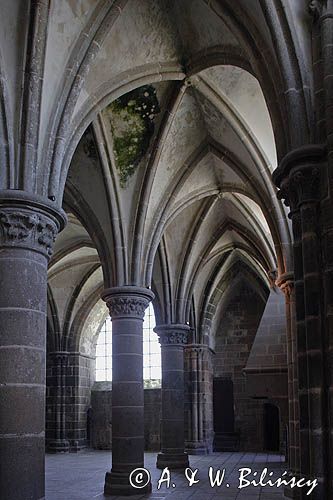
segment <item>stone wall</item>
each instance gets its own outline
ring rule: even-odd
[[[248,285],[244,283],[239,285],[236,291],[220,312],[215,342],[214,377],[229,379],[233,381],[234,394],[235,430],[240,436],[239,449],[246,451],[259,451],[263,449],[262,415],[263,411],[262,402],[251,398],[247,391],[246,378],[243,372],[247,362],[258,327],[264,310],[265,304],[261,297]]]
[[[87,415],[90,404],[90,398],[92,381],[91,377],[93,362],[92,358],[76,353],[49,353],[47,357],[47,375],[46,379],[47,383],[46,396],[46,447],[51,450],[50,444],[60,440],[68,443],[69,448],[73,451],[77,450],[87,445]],[[61,368],[59,368],[59,355],[62,359]]]
[[[69,367],[70,373],[67,379],[66,392],[66,424],[67,436],[70,442],[72,448],[80,448],[87,445],[87,413],[90,403],[90,398],[92,381],[91,377],[92,371],[93,359],[77,354],[71,354],[69,360]]]
[[[250,397],[261,399],[263,404],[268,403],[273,404],[279,408],[280,418],[280,450],[285,453],[286,443],[286,430],[288,423],[288,378],[287,355],[286,312],[285,295],[277,288],[272,288],[257,332],[245,370],[247,383],[247,392]]]
[[[95,382],[91,392],[91,402],[90,435],[90,447],[97,449],[112,449],[112,422],[111,424],[112,417],[111,413],[112,397],[112,382]]]
[[[112,404],[112,382],[95,382],[91,392],[91,415],[90,446],[96,449],[112,449],[112,416],[111,412]],[[160,421],[161,399],[161,393],[160,389],[144,389],[144,413],[145,427],[144,431],[145,439],[145,449],[151,451],[158,451],[160,448]]]

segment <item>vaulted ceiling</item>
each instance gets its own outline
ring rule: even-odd
[[[267,288],[274,273],[283,273],[290,268],[291,240],[290,225],[271,179],[288,132],[281,127],[283,104],[276,102],[281,77],[273,38],[258,2],[238,2],[231,13],[231,2],[210,2],[201,0],[129,2],[120,2],[109,21],[109,30],[92,60],[76,99],[65,149],[64,166],[59,175],[65,185],[64,204],[71,216],[71,222],[58,241],[55,256],[50,267],[50,286],[55,302],[63,303],[62,320],[72,323],[81,306],[104,286],[135,284],[154,287],[160,317],[162,321],[188,322],[195,308],[197,317],[224,277],[233,269]],[[51,26],[46,71],[55,71],[54,90],[60,84],[56,68],[65,63],[64,44],[71,45],[85,18],[105,15],[103,7],[94,11],[94,2],[85,1],[78,8],[71,2],[65,2],[53,9],[54,22]],[[253,51],[237,33],[237,11],[239,23],[248,22],[263,44],[261,59],[253,58]],[[57,298],[57,280],[62,281],[64,275],[68,281],[69,293]],[[71,30],[64,18],[76,18]],[[46,96],[42,116],[47,116],[48,101]],[[60,42],[55,31],[60,29],[65,33]],[[73,292],[79,303],[69,305]],[[67,176],[66,162],[71,165]]]

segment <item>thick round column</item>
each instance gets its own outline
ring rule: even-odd
[[[0,196],[0,281],[1,285],[0,302],[0,488],[2,500],[35,500],[44,498],[45,399],[46,306],[47,300],[47,265],[55,238],[65,221],[65,215],[57,211],[49,205],[20,191],[1,191]]]
[[[109,289],[104,292],[103,297],[108,306],[112,321],[112,460],[112,471],[106,473],[104,492],[108,495],[132,495],[143,494],[151,491],[151,483],[139,490],[131,486],[129,480],[130,474],[134,469],[144,467],[144,403],[143,380],[143,321],[145,310],[155,295],[148,289],[132,286],[125,286]]]
[[[158,334],[161,344],[162,366],[162,406],[161,429],[161,451],[158,455],[157,460],[157,467],[161,469],[167,467],[170,469],[183,469],[189,466],[188,456],[185,452],[184,433],[184,348],[187,342],[190,329],[188,325],[181,325],[174,324],[170,325],[162,325],[155,328],[155,332]]]
[[[320,230],[320,215],[319,204],[324,177],[326,152],[324,147],[317,145],[310,145],[288,153],[274,174],[275,183],[282,189],[279,194],[291,208],[290,216],[293,226],[294,242],[293,247],[296,309],[299,399],[300,467],[300,477],[316,478],[319,484],[312,494],[314,500],[329,497],[329,483],[327,479],[327,459],[329,455],[327,433],[327,395],[326,391],[327,355],[325,347],[326,327],[322,312],[323,297],[322,272]],[[300,496],[305,498],[305,493],[301,492]]]
[[[331,458],[333,453],[333,332],[333,241],[333,84],[333,59],[332,55],[333,39],[333,4],[331,0],[326,2],[312,2],[318,10],[314,28],[317,32],[318,48],[314,63],[316,67],[321,66],[322,79],[318,79],[318,88],[316,92],[318,107],[321,113],[317,112],[318,120],[318,127],[321,133],[322,140],[326,142],[328,151],[327,158],[327,171],[324,175],[325,182],[323,185],[325,193],[321,201],[321,235],[323,286],[324,301],[323,299],[324,320],[326,327],[326,336],[325,349],[327,353],[327,369],[328,403],[326,408],[328,424],[329,447],[326,459],[328,465],[327,478],[329,488],[327,494],[329,498],[333,497],[333,462]]]

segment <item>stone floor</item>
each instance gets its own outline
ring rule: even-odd
[[[283,488],[250,486],[240,489],[240,474],[239,469],[247,467],[252,469],[252,474],[248,476],[247,480],[257,480],[265,467],[272,473],[271,479],[276,480],[286,469],[281,456],[277,455],[246,453],[215,453],[208,456],[190,456],[190,465],[192,470],[198,469],[195,479],[200,481],[190,487],[183,473],[171,473],[170,487],[166,488],[166,482],[162,483],[160,489],[156,489],[162,472],[155,468],[156,453],[146,453],[145,458],[146,468],[150,471],[153,490],[151,495],[144,496],[139,494],[130,498],[134,500],[145,499],[153,500],[164,499],[185,500],[185,499],[202,500],[222,499],[227,500],[242,499],[279,500],[283,498]],[[123,499],[130,497],[104,497],[103,493],[104,476],[111,463],[111,452],[86,450],[75,454],[46,455],[46,500],[62,500]],[[225,470],[225,476],[221,486],[211,487],[208,475],[210,467],[213,467],[214,477],[218,469]],[[253,476],[254,471],[258,472],[257,477]]]

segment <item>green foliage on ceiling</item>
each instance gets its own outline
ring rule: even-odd
[[[152,389],[161,388],[161,380],[159,379],[145,379],[144,382],[144,389]]]
[[[120,183],[121,187],[125,187],[128,180],[133,174],[147,151],[154,131],[154,121],[155,117],[160,111],[158,100],[156,94],[156,89],[151,85],[145,85],[122,96],[110,104],[107,109],[110,120],[113,139],[113,147],[116,165],[119,175]]]

